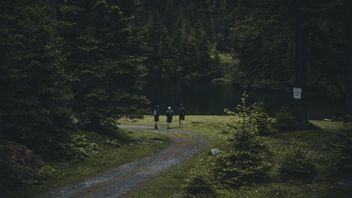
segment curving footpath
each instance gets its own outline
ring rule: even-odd
[[[173,140],[172,144],[163,150],[155,154],[133,162],[123,165],[104,173],[88,179],[84,181],[51,191],[39,196],[41,198],[66,198],[71,197],[98,198],[112,198],[121,197],[125,194],[131,191],[139,185],[142,184],[159,175],[164,171],[191,158],[205,148],[206,142],[205,137],[187,130],[171,129],[172,130],[158,130],[166,133]],[[154,128],[148,126],[136,126],[124,125],[119,127],[124,129],[145,130],[150,130]],[[184,135],[180,137],[180,134],[186,134],[187,138]]]

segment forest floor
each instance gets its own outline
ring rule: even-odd
[[[156,177],[169,168],[188,160],[201,151],[206,146],[206,139],[201,135],[185,130],[177,129],[165,130],[158,130],[172,139],[173,143],[163,150],[155,154],[150,155],[139,160],[120,166],[102,174],[92,177],[80,182],[57,189],[41,195],[39,197],[87,197],[85,198],[94,197],[120,197],[126,193],[134,189],[139,185],[144,183],[151,179]],[[136,131],[141,130],[152,130],[151,126],[139,126],[125,125],[119,127],[128,130]]]

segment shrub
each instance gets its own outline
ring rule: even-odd
[[[277,130],[282,131],[290,131],[295,130],[297,125],[293,115],[291,111],[287,108],[283,108],[276,114],[275,121],[275,125],[274,125]]]
[[[264,136],[273,134],[273,131],[271,127],[272,123],[271,124],[270,118],[267,112],[266,112],[262,103],[256,103],[252,105],[250,109],[250,118],[252,118],[257,128],[257,133],[260,135]]]
[[[184,182],[186,183],[184,187],[184,197],[189,198],[195,197],[208,198],[213,197],[217,197],[216,191],[215,190],[211,181],[212,181],[210,174],[210,170],[203,167],[208,167],[208,164],[211,163],[210,158],[206,158],[209,160],[205,160],[202,158],[197,161],[197,162],[195,167],[191,169],[188,174],[189,178]]]
[[[75,157],[76,159],[93,158],[100,156],[101,152],[101,148],[95,143],[90,142],[87,140],[85,135],[73,135],[72,137],[72,141],[74,145]]]
[[[352,169],[352,139],[349,137],[348,136],[339,147],[338,150],[338,167],[340,171],[341,172],[345,173],[349,173]]]
[[[350,132],[351,134],[352,128],[352,122],[344,122],[341,135],[340,133],[339,135],[340,139],[339,143],[336,144],[337,150],[337,155],[338,159],[336,164],[339,171],[345,174],[345,173],[349,173],[352,169],[352,138]]]
[[[227,112],[238,117],[239,119],[234,118],[234,124],[229,124],[233,131],[233,137],[231,141],[230,151],[226,153],[221,154],[218,158],[215,169],[215,173],[216,177],[220,182],[230,186],[240,186],[255,182],[260,181],[266,177],[266,174],[269,169],[269,152],[267,147],[258,135],[258,126],[252,110],[253,110],[253,106],[247,107],[245,103],[246,95],[243,95],[240,105],[237,106],[237,112],[231,112],[227,110]]]
[[[246,121],[250,123],[250,125],[254,126],[257,134],[263,136],[269,135],[273,134],[274,131],[272,129],[272,123],[269,115],[265,110],[263,103],[255,103],[251,105],[247,106],[246,103],[246,98],[249,97],[245,94],[243,94],[241,100],[241,104],[236,107],[237,112],[233,112],[228,109],[225,109],[225,113],[239,117],[242,119],[247,119]],[[234,123],[228,124],[229,127],[232,128],[236,127],[237,123],[236,119],[234,119]]]
[[[242,128],[242,130],[235,133],[232,144],[232,148],[230,152],[222,154],[218,157],[218,161],[215,168],[216,177],[220,182],[230,186],[240,186],[255,182],[262,180],[266,177],[266,173],[269,169],[268,158],[269,157],[267,147],[262,143],[261,139],[258,138],[250,127],[246,128]]]
[[[343,126],[342,131],[348,133],[352,132],[352,116],[350,115],[346,115],[344,118],[343,122]]]
[[[296,143],[297,145],[293,152],[289,153],[284,159],[280,166],[279,171],[280,174],[283,179],[307,179],[312,178],[317,175],[317,170],[308,152],[305,151],[300,145]]]
[[[100,146],[96,143],[94,141],[102,142],[105,138],[103,140],[102,136],[97,134],[93,132],[86,132],[86,134],[75,134],[70,136],[70,139],[65,142],[58,144],[57,148],[55,152],[58,157],[51,160],[52,161],[62,161],[75,162],[88,158],[96,158],[100,156],[102,152],[102,150]],[[106,141],[105,143],[116,146],[118,146],[117,144],[115,145],[115,141],[107,143]],[[111,138],[107,138],[105,139],[109,139]],[[87,137],[88,135],[89,139]]]
[[[26,184],[33,184],[38,182],[35,177],[35,173],[37,165],[32,153],[27,147],[10,142],[1,142],[0,147],[0,188],[5,188],[23,185]]]
[[[37,176],[42,180],[46,180],[54,178],[58,176],[58,171],[54,168],[49,165],[45,165],[40,168],[39,169],[37,173]]]
[[[205,177],[201,175],[195,175],[190,179],[186,181],[187,183],[185,187],[185,193],[184,197],[187,198],[199,197],[204,198],[209,197],[216,197],[216,193],[212,185],[209,180]]]
[[[120,147],[120,145],[117,140],[111,139],[107,139],[105,142],[105,144],[116,147]]]

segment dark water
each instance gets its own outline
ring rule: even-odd
[[[184,104],[188,114],[198,114],[207,115],[211,114],[220,115],[224,115],[224,108],[228,108],[233,109],[239,103],[243,89],[235,85],[229,84],[216,84],[209,82],[192,82],[179,80],[157,79],[148,80],[143,92],[152,102],[151,109],[158,103],[163,113],[169,105],[177,112],[180,103]],[[283,107],[292,105],[293,101],[292,90],[282,91],[254,90],[247,90],[249,102],[263,102],[267,110],[272,114],[273,114]],[[330,100],[329,97],[315,93],[308,93],[305,98],[307,113],[309,119],[319,119],[331,117],[338,112],[342,112],[342,105]]]

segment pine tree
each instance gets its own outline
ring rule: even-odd
[[[232,123],[228,123],[229,129],[233,132],[233,136],[230,140],[230,149],[219,156],[215,165],[215,177],[222,183],[232,187],[238,187],[261,181],[266,177],[271,165],[270,164],[270,153],[268,147],[263,140],[258,136],[259,128],[261,128],[260,123],[258,123],[257,115],[258,105],[256,104],[249,106],[246,103],[246,98],[248,97],[245,92],[243,95],[242,93],[241,103],[236,108],[237,112],[232,112],[226,109],[225,112],[236,117]]]
[[[71,96],[67,86],[68,79],[63,68],[64,59],[62,58],[61,49],[58,43],[58,37],[54,30],[53,14],[47,1],[38,1],[34,2],[27,0],[5,0],[0,2],[0,47],[1,51],[0,56],[0,90],[1,94],[0,103],[0,135],[4,138],[22,143],[40,153],[48,154],[56,146],[58,142],[65,141],[67,133],[69,133],[71,129],[70,111],[67,105],[71,99]]]
[[[136,95],[137,90],[140,89],[145,68],[142,64],[143,58],[140,56],[143,50],[138,35],[133,28],[133,16],[128,15],[120,9],[119,4],[113,1],[95,0],[85,1],[64,2],[61,6],[61,18],[60,22],[63,26],[60,32],[64,38],[68,62],[67,66],[74,80],[72,82],[72,88],[74,95],[74,101],[72,106],[76,115],[82,124],[87,126],[92,129],[98,130],[103,125],[107,126],[115,119],[124,116],[140,116],[147,101],[144,97]]]
[[[238,80],[244,82],[250,86],[264,81],[274,82],[286,85],[293,76],[293,69],[295,58],[294,31],[292,31],[292,19],[286,15],[290,13],[289,1],[283,3],[264,1],[238,1],[237,6],[234,12],[235,21],[233,25],[231,38],[233,50],[238,56],[240,60],[240,69],[245,74],[243,79]]]
[[[147,30],[145,38],[150,51],[148,54],[148,57],[146,61],[148,65],[149,74],[158,76],[165,75],[166,71],[171,70],[170,66],[164,65],[164,61],[171,58],[171,53],[170,51],[172,47],[170,45],[170,40],[168,35],[168,31],[161,18],[158,13],[154,13],[154,16],[151,18],[150,23],[147,28]]]
[[[197,42],[197,56],[198,66],[197,71],[199,75],[198,75],[200,80],[208,80],[208,81],[218,77],[221,76],[221,69],[219,65],[218,59],[216,59],[216,56],[212,57],[211,50],[211,44],[207,37],[206,33],[205,32],[201,32],[199,38]]]
[[[186,42],[182,44],[179,50],[178,57],[179,62],[178,63],[178,70],[182,75],[183,76],[188,79],[193,80],[197,78],[195,72],[196,67],[197,69],[197,63],[196,59],[195,59],[197,55],[195,38],[193,37],[189,37]]]

